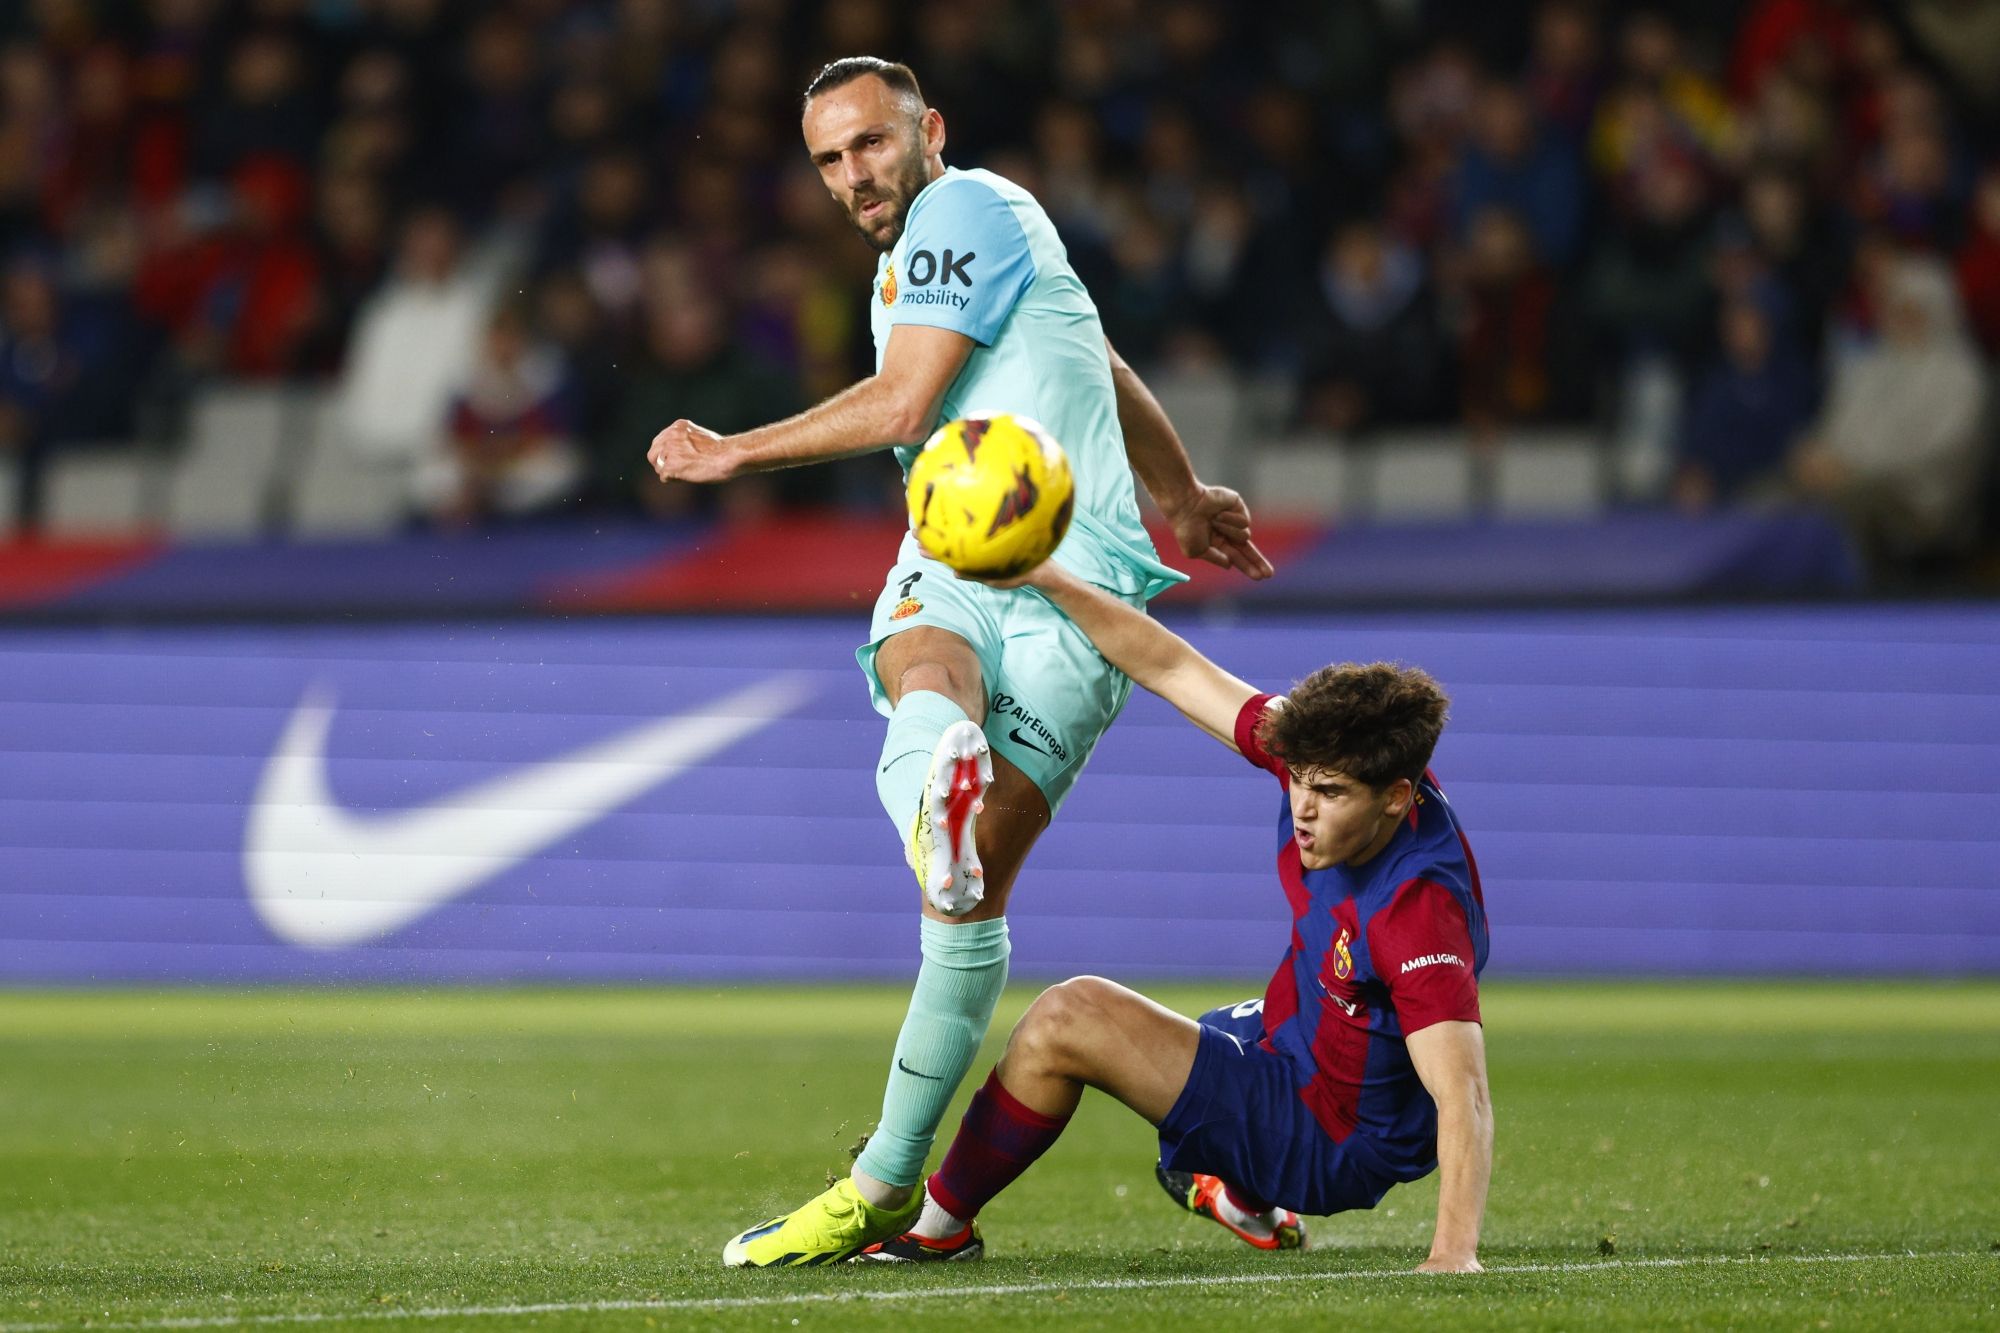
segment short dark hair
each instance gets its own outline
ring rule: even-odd
[[[1343,774],[1378,791],[1405,777],[1415,783],[1427,768],[1448,715],[1449,700],[1437,682],[1420,668],[1380,662],[1371,664],[1338,664],[1321,668],[1293,686],[1284,707],[1268,710],[1260,726],[1260,738],[1268,751],[1294,768],[1319,768]]]
[[[809,83],[803,95],[803,103],[808,104],[818,95],[831,91],[863,77],[872,76],[879,78],[894,91],[914,100],[920,109],[927,105],[915,73],[908,65],[871,56],[862,55],[842,58],[826,64]]]

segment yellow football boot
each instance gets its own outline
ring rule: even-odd
[[[822,1265],[846,1260],[871,1244],[899,1235],[911,1226],[922,1208],[924,1192],[916,1189],[910,1201],[900,1209],[877,1208],[862,1198],[850,1179],[844,1179],[789,1215],[773,1219],[736,1236],[725,1245],[722,1262],[728,1267],[751,1268]]]

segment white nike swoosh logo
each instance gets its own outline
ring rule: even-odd
[[[481,885],[636,797],[798,708],[812,693],[801,676],[776,676],[701,706],[699,711],[654,721],[551,759],[480,782],[427,805],[383,815],[360,815],[346,809],[330,794],[324,748],[335,707],[330,693],[315,686],[302,697],[259,781],[246,831],[243,867],[251,905],[268,929],[285,942],[320,949],[351,947],[391,934]]]

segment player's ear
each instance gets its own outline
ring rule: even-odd
[[[924,143],[924,152],[926,157],[939,156],[942,152],[946,142],[946,127],[941,113],[935,107],[927,107],[920,119],[919,124]]]
[[[1397,778],[1385,790],[1389,798],[1384,810],[1385,814],[1399,819],[1407,815],[1414,801],[1416,790],[1415,785],[1409,778]]]

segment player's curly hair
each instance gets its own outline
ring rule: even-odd
[[[1269,752],[1295,768],[1321,768],[1343,774],[1378,791],[1403,778],[1417,781],[1428,766],[1448,715],[1449,700],[1434,678],[1420,668],[1380,662],[1365,665],[1349,663],[1325,666],[1294,685],[1284,707],[1268,710],[1259,726],[1259,737]]]

